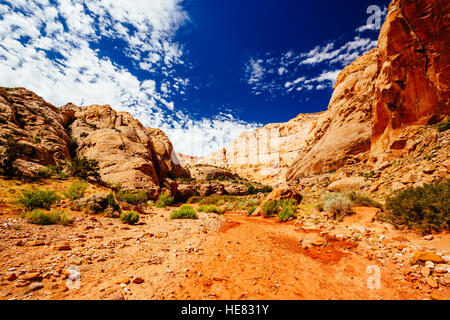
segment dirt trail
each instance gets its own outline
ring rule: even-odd
[[[450,300],[450,286],[441,284],[437,289],[431,289],[423,279],[403,275],[403,269],[411,267],[388,259],[378,260],[364,241],[338,241],[334,238],[327,238],[327,245],[304,248],[299,244],[302,238],[319,234],[321,229],[307,229],[293,221],[281,224],[274,219],[266,219],[235,213],[227,213],[223,216],[212,214],[200,214],[198,220],[169,220],[171,209],[157,209],[151,214],[142,216],[140,226],[125,226],[117,219],[73,213],[77,220],[72,227],[31,225],[13,215],[0,215],[0,261],[0,299],[227,299],[249,299],[254,300],[281,299],[429,299],[433,293]],[[392,253],[398,252],[395,238],[408,237],[410,244],[449,249],[450,235],[438,235],[435,240],[424,243],[420,237],[388,230],[381,232],[387,237],[382,241],[390,241]],[[66,268],[77,266],[82,274],[80,289],[67,288]],[[379,266],[381,273],[381,289],[369,289],[367,266]],[[338,229],[353,224],[361,225],[361,221],[354,217],[339,224]],[[368,215],[367,220],[371,227],[383,229],[384,225],[372,224]],[[30,289],[38,281],[43,287],[37,290]],[[70,246],[70,251],[59,250],[61,244]],[[367,209],[362,218],[371,213]],[[17,278],[10,279],[11,274],[15,274]]]
[[[178,287],[173,294],[173,298],[182,299],[354,299],[422,299],[424,295],[415,290],[401,275],[399,268],[392,265],[379,266],[381,270],[381,288],[377,290],[368,289],[367,284],[369,275],[366,271],[367,266],[378,265],[373,261],[366,260],[355,252],[357,244],[343,241],[334,241],[327,247],[304,249],[298,244],[303,235],[293,224],[280,224],[273,220],[243,216],[235,213],[226,213],[227,221],[217,235],[208,239],[205,244],[205,255],[193,260],[189,267],[192,271],[184,281],[182,287]]]

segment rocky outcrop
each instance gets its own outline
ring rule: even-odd
[[[231,179],[236,177],[236,174],[233,174],[231,171],[213,166],[203,165],[195,165],[197,166],[189,167],[189,170],[188,168],[190,174],[192,178],[194,178],[198,180],[207,180],[220,179],[231,178]]]
[[[373,83],[376,76],[378,53],[376,48],[357,59],[340,73],[328,109],[317,128],[307,137],[305,150],[298,153],[297,159],[287,173],[287,180],[293,180],[306,175],[337,169],[349,161],[359,161],[370,148],[371,134],[370,120],[372,115]]]
[[[377,78],[375,82],[375,96],[373,104],[372,141],[371,151],[373,160],[382,162],[399,156],[404,149],[412,144],[409,138],[404,136],[404,129],[413,125],[426,125],[438,122],[445,115],[450,115],[449,99],[450,95],[450,54],[449,20],[450,8],[449,2],[444,0],[419,0],[415,1],[399,0],[394,0],[389,7],[389,13],[379,35],[379,58],[377,70]]]
[[[166,178],[171,177],[189,177],[189,173],[179,164],[171,142],[161,130],[146,128],[128,113],[115,111],[108,105],[95,105],[84,107],[78,107],[70,103],[60,108],[56,108],[35,94],[23,88],[0,88],[0,151],[4,150],[8,137],[14,138],[17,143],[26,146],[27,152],[22,153],[15,162],[18,171],[31,176],[47,165],[64,164],[72,161],[70,148],[74,150],[77,157],[84,157],[98,161],[102,180],[110,184],[119,184],[125,189],[147,191],[150,197],[156,197],[162,186],[166,185],[173,190],[173,184]]]
[[[288,122],[270,124],[262,128],[247,132],[242,133],[238,138],[225,148],[219,151],[197,160],[197,163],[209,164],[224,167],[244,177],[258,182],[270,184],[277,184],[285,182],[284,174],[295,159],[298,154],[304,151],[307,147],[306,140],[321,122],[323,117],[323,113],[317,113],[315,114],[301,114]]]
[[[37,171],[47,165],[54,165],[57,163],[61,163],[70,158],[69,148],[70,138],[65,129],[60,110],[45,101],[34,93],[23,88],[0,88],[0,151],[5,149],[6,138],[10,137],[14,139],[19,143],[26,146],[27,151],[14,163],[17,170],[28,176],[33,175],[33,169]]]

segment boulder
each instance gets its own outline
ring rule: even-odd
[[[248,191],[248,187],[244,185],[234,184],[226,186],[225,187],[225,191],[230,195],[235,195],[239,196],[246,195]]]
[[[206,184],[202,184],[198,190],[199,194],[203,197],[215,194],[222,195],[223,195],[226,193],[224,185],[219,183],[204,183]]]
[[[175,193],[177,201],[185,202],[186,201],[191,197],[195,195],[197,191],[197,187],[195,185],[185,184],[180,184],[177,189],[176,194]]]
[[[114,208],[111,208],[108,201],[108,194],[104,193],[100,193],[98,194],[94,194],[88,197],[81,199],[75,200],[71,206],[71,210],[76,211],[87,211],[93,213],[101,213],[107,211],[107,209],[112,209],[113,213],[115,211]]]
[[[351,177],[347,178],[341,179],[331,183],[328,187],[328,190],[334,192],[340,192],[348,190],[360,190],[366,186],[367,186],[367,182],[365,178],[363,177]]]

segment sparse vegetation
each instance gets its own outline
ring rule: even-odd
[[[112,208],[115,212],[119,212],[120,211],[120,207],[117,203],[116,201],[113,193],[109,193],[107,197],[107,206]]]
[[[352,213],[351,209],[352,205],[352,201],[344,194],[336,192],[334,193],[326,193],[322,196],[323,210],[331,214],[332,214],[333,218],[341,218],[348,215]]]
[[[135,205],[146,203],[148,200],[148,196],[146,192],[142,191],[135,192],[121,190],[121,191],[117,192],[116,195],[116,200],[126,202],[130,204]]]
[[[173,211],[170,216],[170,219],[198,219],[197,214],[191,205],[184,205],[178,210]]]
[[[257,208],[257,206],[250,206],[252,207],[248,208],[247,213],[249,216],[252,215]]]
[[[156,203],[156,207],[159,208],[163,208],[169,206],[173,203],[174,199],[169,193],[163,192],[159,197],[159,198]]]
[[[81,158],[74,158],[71,165],[69,167],[69,171],[74,177],[78,177],[84,180],[88,179],[90,177],[98,181],[100,180],[99,165],[98,161],[92,159],[88,159],[85,157]]]
[[[198,213],[199,212],[212,213],[220,214],[224,214],[225,212],[225,210],[223,208],[215,206],[216,205],[207,205],[209,206],[204,205],[197,208]]]
[[[443,132],[449,130],[450,128],[450,117],[446,117],[448,118],[446,120],[442,122],[437,125],[437,128],[439,132]]]
[[[295,216],[295,213],[297,209],[297,204],[295,200],[291,199],[284,199],[286,200],[274,201],[272,200],[264,204],[261,210],[262,215],[266,218],[272,217],[278,214],[279,222],[283,222],[288,221],[291,217]]]
[[[37,209],[25,214],[25,219],[30,223],[40,225],[53,225],[57,224],[64,225],[68,225],[71,223],[71,219],[69,215],[64,211],[61,210],[45,211]]]
[[[358,205],[362,206],[373,207],[381,209],[383,209],[383,205],[374,199],[367,195],[363,193],[356,191],[352,191],[345,195],[351,200],[353,206],[357,206]]]
[[[403,189],[395,192],[386,199],[386,207],[388,212],[381,217],[383,220],[387,220],[398,226],[400,225],[405,226],[411,229],[416,229],[423,232],[440,231],[450,229],[450,179],[443,179],[420,187]]]
[[[120,220],[124,223],[132,225],[134,225],[138,223],[140,218],[139,213],[134,211],[125,211],[127,212],[122,212],[120,216]]]
[[[60,200],[60,198],[55,191],[49,190],[43,190],[36,189],[32,190],[25,190],[19,198],[17,202],[25,208],[29,210],[42,209],[50,209],[51,205]]]
[[[21,143],[16,139],[9,136],[5,136],[3,141],[0,141],[0,145],[3,145],[3,150],[0,154],[0,172],[6,176],[10,178],[16,176],[17,172],[13,165],[15,160],[19,159],[21,157],[26,155],[31,154],[32,151],[30,147],[26,145]]]
[[[71,185],[67,191],[62,194],[68,198],[68,199],[72,201],[77,200],[83,197],[87,188],[88,188],[88,184],[86,181],[78,180],[74,180]]]
[[[273,191],[272,187],[268,186],[262,186],[261,188],[257,188],[254,186],[249,184],[247,194],[252,195],[260,193],[269,193]]]

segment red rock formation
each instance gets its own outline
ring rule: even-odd
[[[375,97],[373,105],[372,134],[372,144],[371,148],[373,159],[383,161],[396,156],[396,150],[402,150],[409,141],[399,138],[403,129],[412,125],[424,125],[436,123],[445,115],[450,115],[449,99],[450,71],[450,38],[449,21],[450,2],[445,0],[394,0],[389,7],[389,12],[380,32],[379,41],[379,49],[378,74],[375,84]]]

